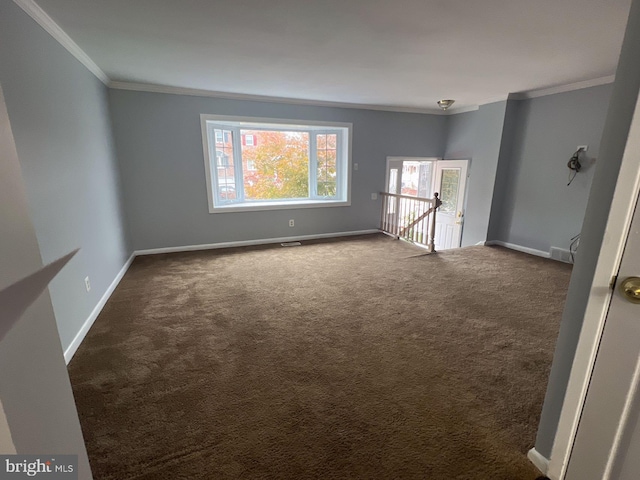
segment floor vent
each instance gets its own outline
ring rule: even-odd
[[[552,259],[567,263],[573,263],[571,253],[569,250],[562,249],[554,247],[551,247],[550,256]]]
[[[281,246],[286,247],[300,246],[302,245],[301,242],[284,242],[286,243],[281,243]]]

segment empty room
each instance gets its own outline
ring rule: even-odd
[[[83,479],[427,479],[577,480],[583,451],[579,412],[593,404],[578,371],[595,372],[596,355],[586,345],[591,311],[612,301],[616,280],[603,265],[620,265],[622,252],[604,232],[631,231],[632,211],[612,217],[617,198],[634,205],[637,170],[624,165],[640,80],[636,57],[640,47],[640,2],[629,0],[484,1],[278,2],[0,0],[1,239],[0,328],[0,451],[8,473],[37,460]]]

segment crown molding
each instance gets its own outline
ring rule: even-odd
[[[480,107],[486,105],[493,103],[507,100],[512,97],[509,95],[501,95],[499,96],[491,97],[484,100],[475,105],[473,105],[457,108],[452,108],[447,110],[444,114],[449,115],[453,115],[461,113],[466,113],[479,110]]]
[[[113,89],[143,92],[218,98],[237,100],[254,101],[300,105],[339,108],[359,109],[405,113],[429,114],[434,115],[446,115],[447,113],[435,108],[431,109],[412,107],[402,107],[340,102],[317,100],[312,100],[270,96],[216,91],[153,84],[118,81],[110,81],[107,86]]]
[[[509,93],[487,98],[483,100],[478,103],[479,106],[482,106],[498,102],[505,101],[511,98]]]
[[[478,110],[479,106],[506,100],[524,100],[613,83],[615,79],[614,75],[547,88],[518,92],[486,99],[475,105],[451,109],[444,111],[434,108],[406,107],[314,100],[214,91],[161,85],[110,80],[108,76],[34,0],[12,0],[82,64],[102,82],[110,88],[124,90],[230,99],[325,107],[359,109],[394,112],[439,115],[451,115]]]
[[[603,85],[610,84],[615,81],[615,75],[608,76],[557,86],[541,89],[512,93],[506,95],[502,95],[486,99],[480,102],[475,106],[462,107],[458,109],[454,108],[450,109],[443,113],[446,115],[451,115],[478,110],[480,106],[486,105],[500,101],[511,100],[524,100],[573,91]]]
[[[541,89],[514,93],[509,96],[510,99],[519,100],[524,100],[561,93],[597,86],[609,84],[613,83],[615,80],[615,75],[611,75],[609,76],[601,77],[589,80],[582,81],[564,85]]]
[[[63,30],[34,0],[12,0],[70,53],[92,73],[107,86],[109,82],[109,78],[100,68]]]
[[[479,109],[479,105],[471,105],[471,106],[456,108],[452,108],[447,110],[444,114],[447,115],[453,115],[461,113],[466,113],[474,111],[476,111]]]

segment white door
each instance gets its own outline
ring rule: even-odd
[[[640,279],[632,280],[640,276],[640,209],[637,203],[635,213],[625,247],[615,289],[606,319],[603,334],[567,469],[565,480],[637,480],[640,476],[640,305]],[[628,292],[623,291],[625,284]]]
[[[436,218],[435,241],[436,250],[441,250],[460,247],[461,242],[464,212],[464,202],[467,174],[468,160],[445,160],[436,162],[433,191],[438,193],[442,204],[437,213]]]

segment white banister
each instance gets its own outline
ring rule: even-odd
[[[424,245],[431,252],[435,252],[435,235],[436,213],[437,209],[441,204],[438,193],[434,193],[434,199],[381,192],[382,204],[380,227],[382,231],[395,237],[404,239],[413,243]]]

